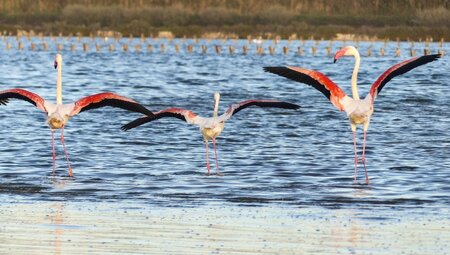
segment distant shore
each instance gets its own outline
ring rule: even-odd
[[[177,38],[231,38],[247,39],[248,37],[268,39],[288,39],[294,37],[298,39],[322,39],[327,40],[336,39],[338,33],[364,39],[393,40],[410,40],[419,41],[428,39],[432,41],[450,40],[450,10],[447,2],[442,0],[421,0],[405,3],[401,1],[391,1],[382,4],[376,1],[351,0],[337,3],[324,1],[315,1],[311,3],[305,0],[280,1],[268,0],[255,2],[234,0],[218,2],[211,0],[188,1],[174,0],[167,1],[109,0],[90,1],[82,0],[58,1],[43,0],[39,1],[11,0],[0,0],[0,30],[3,35],[16,35],[18,31],[31,31],[48,35],[75,35],[88,36],[101,31],[114,31],[126,37],[138,37],[142,35],[152,37],[157,35],[162,31],[167,31]]]

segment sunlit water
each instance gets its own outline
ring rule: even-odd
[[[22,221],[33,216],[34,205],[38,210],[36,220],[40,230],[50,223],[51,235],[55,225],[69,224],[57,235],[63,247],[70,235],[95,221],[118,222],[124,208],[152,222],[123,221],[119,228],[124,229],[156,224],[158,219],[170,229],[172,225],[148,211],[162,211],[182,222],[191,221],[194,226],[197,221],[187,216],[201,212],[232,215],[233,210],[249,210],[235,216],[234,228],[250,232],[283,231],[283,224],[294,219],[293,225],[306,223],[310,240],[314,239],[316,231],[337,217],[336,230],[330,229],[326,237],[334,234],[339,241],[340,229],[349,229],[345,219],[356,218],[376,231],[380,224],[394,224],[396,230],[417,224],[417,219],[449,225],[450,199],[450,116],[448,56],[395,78],[387,84],[376,101],[367,139],[366,160],[371,184],[366,186],[361,166],[356,184],[353,180],[353,152],[350,126],[345,114],[337,111],[321,93],[310,87],[263,71],[262,66],[293,65],[319,70],[327,75],[350,94],[350,77],[354,62],[352,58],[342,58],[335,65],[325,49],[329,42],[319,43],[316,57],[308,50],[315,42],[306,41],[304,55],[299,57],[293,49],[285,56],[280,49],[286,42],[279,44],[274,55],[257,55],[252,44],[246,56],[238,49],[247,42],[202,42],[211,46],[205,55],[197,47],[194,53],[177,52],[167,41],[165,53],[159,50],[160,39],[152,52],[121,51],[119,43],[115,52],[109,52],[105,46],[100,53],[91,48],[88,52],[70,50],[68,40],[63,51],[63,101],[70,102],[94,93],[110,91],[132,98],[154,111],[170,107],[180,107],[192,110],[201,116],[212,116],[214,91],[222,92],[220,110],[224,112],[230,104],[249,99],[278,99],[302,105],[300,110],[248,108],[232,116],[218,140],[219,166],[223,176],[206,175],[204,142],[198,128],[175,119],[160,119],[124,133],[119,127],[140,116],[120,109],[104,108],[83,113],[71,119],[65,130],[65,139],[75,177],[69,179],[61,143],[57,140],[57,174],[52,176],[51,135],[43,113],[28,103],[15,100],[0,108],[0,212],[0,220],[5,226],[0,232],[6,252],[25,244],[11,242],[11,229],[29,228],[33,223]],[[53,68],[55,46],[47,51],[9,50],[0,42],[1,89],[20,87],[37,93],[48,100],[55,100],[56,72]],[[362,59],[358,80],[360,94],[364,97],[378,76],[393,64],[409,58],[409,43],[401,43],[402,55],[395,58],[396,43],[390,42],[386,49],[386,56],[380,56],[378,49],[384,47],[384,43],[373,43],[373,56],[365,56],[369,43],[360,43]],[[285,242],[292,243],[279,249],[279,253],[314,252],[328,253],[330,246],[312,242],[304,250],[295,245],[305,236],[291,225],[285,229],[293,239]],[[389,253],[391,246],[380,249],[356,244],[363,233],[357,231],[347,235],[357,241],[342,243],[342,252]],[[419,253],[434,251],[442,253],[450,235],[448,227],[434,233],[435,239]],[[174,253],[199,248],[195,244],[172,246],[169,237],[157,243]],[[76,212],[80,208],[76,217],[56,222],[45,217],[47,211]],[[208,214],[199,224],[205,228],[220,221]],[[255,246],[229,251],[258,252],[257,247],[271,254],[278,251]],[[94,237],[90,241],[95,244],[104,238],[107,245],[115,236]],[[218,55],[211,48],[218,43],[224,44],[223,52]],[[224,47],[230,44],[237,46],[237,53],[230,55]],[[203,246],[200,251],[221,252],[220,247]],[[274,229],[265,221],[282,217]],[[11,224],[10,210],[21,220]],[[110,231],[105,227],[92,227],[89,231]],[[343,43],[337,42],[333,46],[334,53]],[[434,42],[430,48],[435,53],[439,47]],[[139,240],[139,231],[128,238]],[[173,41],[184,47],[191,42]],[[415,234],[428,233],[423,226]],[[212,172],[216,169],[211,149]],[[362,134],[360,129],[358,143],[361,150]],[[295,50],[300,44],[295,42],[289,46]],[[250,224],[257,222],[259,227],[252,230]],[[387,242],[379,232],[380,243]],[[444,51],[449,52],[449,45],[444,43]],[[262,213],[247,206],[262,208]],[[405,226],[397,222],[407,218]],[[269,242],[284,245],[276,239]],[[400,239],[408,243],[416,239]],[[99,251],[94,248],[80,252]],[[419,53],[424,48],[416,44]],[[212,240],[204,235],[205,243]],[[149,248],[145,242],[140,246]]]

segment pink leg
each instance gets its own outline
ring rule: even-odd
[[[205,140],[206,150],[206,160],[207,174],[210,175],[210,168],[209,157],[208,146],[208,142],[209,141]]]
[[[368,175],[366,168],[365,161],[365,151],[366,141],[366,137],[367,131],[364,131],[363,145],[362,158],[362,162],[363,164],[366,177],[366,184],[369,184],[369,180]]]
[[[356,144],[356,131],[353,131],[353,135],[354,149],[355,156],[354,159],[355,168],[354,173],[354,180],[356,183],[357,174],[357,170],[358,160]]]
[[[52,131],[52,151],[53,167],[53,176],[55,176],[56,172],[56,153],[55,149],[54,136],[54,132],[55,132],[52,128],[51,133]]]
[[[61,140],[63,147],[66,158],[66,159],[68,166],[69,176],[72,177],[73,177],[73,175],[72,170],[70,165],[69,160],[68,154],[65,146],[64,137],[64,126],[61,130]]]
[[[220,175],[219,167],[218,163],[218,159],[216,147],[216,139],[214,138],[211,140],[213,141],[213,145],[215,153],[216,166],[217,170],[217,175]]]

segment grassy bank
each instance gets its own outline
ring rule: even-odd
[[[22,1],[0,0],[0,29],[13,32],[17,30],[34,30],[35,32],[72,34],[81,33],[86,35],[101,30],[109,30],[118,31],[125,35],[156,34],[162,30],[171,31],[177,36],[202,36],[206,33],[220,32],[235,35],[239,37],[277,35],[286,38],[293,34],[306,38],[311,37],[329,39],[335,37],[336,33],[346,33],[379,38],[418,39],[428,37],[449,39],[450,25],[450,11],[448,1],[431,0],[425,1],[407,1],[403,0],[389,1],[365,1],[359,0],[337,1],[318,1],[296,0],[285,1],[262,0],[258,1],[246,0],[201,0],[197,1],[183,0],[148,1],[140,0],[102,0],[98,1],[78,0],[52,1],[48,0],[30,1]]]

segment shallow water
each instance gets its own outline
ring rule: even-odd
[[[289,212],[280,214],[284,220],[290,214],[308,215],[308,211],[319,212],[324,221],[315,222],[309,218],[294,223],[303,223],[312,228],[325,226],[337,214],[343,214],[344,219],[357,218],[370,225],[387,224],[403,219],[412,226],[412,234],[426,233],[436,238],[434,245],[426,246],[425,253],[442,253],[444,233],[450,235],[448,229],[433,232],[419,226],[415,218],[448,224],[450,200],[450,137],[448,129],[450,120],[448,56],[395,78],[387,84],[377,99],[368,134],[366,160],[371,184],[365,186],[363,171],[360,167],[357,184],[353,182],[353,155],[351,131],[345,114],[337,111],[322,94],[312,88],[263,71],[262,66],[293,65],[320,70],[350,93],[350,77],[354,61],[344,58],[334,65],[324,49],[329,43],[319,43],[317,57],[306,51],[314,42],[306,41],[304,56],[298,56],[293,52],[283,56],[281,48],[286,42],[279,44],[275,55],[214,53],[211,48],[207,54],[182,52],[176,53],[172,46],[162,53],[157,48],[152,52],[108,52],[106,48],[99,52],[70,51],[68,46],[76,38],[63,42],[67,46],[63,52],[63,101],[70,102],[87,95],[105,91],[111,91],[130,97],[156,111],[169,107],[187,108],[203,116],[211,116],[214,90],[222,93],[220,110],[224,112],[230,104],[249,99],[278,99],[302,105],[300,110],[248,108],[237,114],[228,122],[218,141],[219,166],[223,176],[206,176],[204,143],[197,127],[188,125],[176,119],[163,119],[126,132],[121,131],[120,126],[140,116],[121,110],[106,108],[84,112],[71,119],[65,130],[65,138],[75,177],[69,179],[61,143],[57,141],[57,175],[52,177],[51,135],[43,114],[26,102],[12,101],[0,110],[0,214],[13,210],[21,221],[12,224],[11,217],[0,217],[0,223],[16,225],[13,231],[5,226],[0,236],[4,241],[34,224],[23,222],[34,214],[17,214],[38,209],[40,217],[55,204],[71,212],[81,208],[80,216],[68,220],[67,233],[83,227],[83,216],[94,221],[115,221],[117,208],[130,207],[133,214],[143,214],[154,210],[177,216],[188,210],[187,215],[196,214],[204,208],[207,213],[231,212],[248,209],[239,222],[231,224],[238,234],[247,231],[252,218],[260,213],[246,206],[262,208],[269,219],[276,218],[277,209]],[[53,64],[55,51],[5,50],[4,42],[0,42],[2,78],[0,84],[1,89],[17,87],[28,89],[50,100],[54,101],[56,73]],[[409,58],[409,44],[402,42],[402,57],[393,56],[398,43],[390,42],[385,57],[374,51],[371,57],[364,56],[369,43],[361,43],[362,60],[359,75],[360,94],[365,95],[378,76],[393,64]],[[326,253],[330,252],[313,241],[311,250],[293,248],[282,253],[308,252]],[[145,221],[123,222],[121,229],[146,226]],[[17,243],[9,242],[0,251],[17,251]],[[392,251],[361,248],[358,253],[380,253]],[[354,244],[343,242],[343,253],[355,252],[348,249]],[[296,243],[303,235],[297,231],[290,243]],[[105,214],[88,213],[100,206]],[[372,43],[374,50],[383,47],[384,43]],[[166,248],[172,253],[178,252],[168,242]],[[201,218],[206,226],[214,217]],[[93,237],[89,242],[98,243],[103,237]],[[401,241],[414,243],[414,239],[405,236]],[[179,222],[190,221],[189,217],[178,217]],[[332,53],[343,44],[334,43]],[[438,47],[435,42],[430,48],[436,53]],[[228,42],[240,46],[246,41]],[[114,238],[105,236],[106,243],[112,242]],[[338,229],[328,235],[340,236]],[[394,229],[406,227],[396,222]],[[98,226],[98,231],[108,231],[106,227]],[[362,143],[362,133],[360,129],[358,143]],[[449,53],[449,44],[444,44],[444,50]],[[211,170],[215,171],[214,157]],[[50,226],[48,232],[57,231]],[[66,241],[61,246],[70,247]]]

